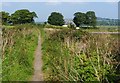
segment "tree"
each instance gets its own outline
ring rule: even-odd
[[[86,23],[85,24],[95,27],[96,25],[96,19],[97,19],[94,11],[88,11],[86,14]]]
[[[9,23],[9,19],[10,17],[8,12],[3,11],[1,12],[0,13],[0,18],[2,21],[3,26],[4,25]]]
[[[85,14],[80,12],[76,12],[74,15],[73,21],[76,25],[78,27],[83,24],[85,23],[86,19],[86,18]]]
[[[30,11],[26,9],[24,9],[20,10],[14,11],[16,12],[12,14],[10,20],[11,18],[12,23],[15,24],[21,24],[30,23],[34,23],[34,18],[37,18],[37,16],[35,12],[30,12]]]
[[[52,25],[55,25],[60,26],[64,25],[64,19],[62,18],[64,18],[62,14],[57,12],[52,12],[50,16],[48,18],[48,23]]]

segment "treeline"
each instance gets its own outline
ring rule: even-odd
[[[96,16],[94,11],[89,11],[86,13],[78,12],[77,11],[74,15],[73,21],[77,27],[82,26],[91,26],[95,27],[96,25]],[[59,25],[60,26],[65,24],[64,19],[64,17],[61,13],[57,12],[52,12],[50,16],[48,18],[48,23],[54,25]],[[72,24],[71,23],[71,25],[72,25]]]
[[[21,9],[23,10],[18,10],[14,12],[14,13],[10,15],[8,12],[3,12],[5,11],[0,12],[1,14],[2,12],[2,18],[1,16],[2,20],[2,24],[4,25],[9,24],[15,25],[13,24],[23,24],[28,23],[32,23],[36,22],[34,20],[34,18],[37,18],[37,14],[34,12],[30,12],[30,11],[26,9]],[[91,26],[95,27],[96,25],[96,16],[94,11],[89,11],[86,13],[78,12],[77,11],[74,15],[73,21],[77,27],[82,26]],[[45,24],[47,23],[53,25],[61,26],[65,24],[64,17],[61,13],[57,12],[52,12],[50,16],[49,15],[48,20],[49,21],[45,22]]]
[[[30,12],[30,11],[26,9],[21,9],[23,10],[18,10],[14,12],[14,13],[10,15],[9,13],[4,11],[0,12],[1,14],[2,12],[2,23],[3,25],[12,24],[12,25],[17,24],[21,24],[30,23],[34,23],[34,18],[37,18],[37,16],[35,12]]]

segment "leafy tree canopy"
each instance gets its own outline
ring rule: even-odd
[[[97,19],[94,11],[89,11],[86,13],[86,17],[87,21],[86,19],[86,24],[94,27],[96,26],[96,19]]]
[[[88,11],[87,13],[77,12],[74,14],[73,22],[75,23],[77,27],[84,25],[91,26],[95,27],[96,25],[96,19],[97,19],[94,11]]]
[[[34,18],[37,18],[37,16],[35,12],[30,12],[30,11],[26,9],[24,9],[20,10],[14,11],[16,12],[12,14],[10,19],[13,24],[19,24],[32,23],[34,22]]]
[[[73,15],[75,16],[73,20],[73,21],[76,25],[78,27],[83,24],[85,23],[86,19],[85,14],[80,12],[77,12]]]
[[[55,25],[60,26],[64,25],[64,19],[62,18],[64,18],[62,14],[57,12],[52,12],[50,16],[48,18],[48,23],[52,25]]]
[[[2,20],[2,24],[5,24],[3,25],[8,24],[9,20],[10,17],[8,12],[3,11],[1,12],[0,13],[0,20]]]

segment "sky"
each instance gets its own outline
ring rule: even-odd
[[[32,11],[36,12],[36,13],[38,17],[38,18],[34,20],[37,22],[42,22],[47,21],[48,16],[52,13],[50,12],[59,12],[63,14],[61,15],[63,15],[65,19],[71,19],[75,16],[72,15],[76,12],[82,12],[86,13],[88,11],[95,11],[97,17],[109,18],[116,19],[118,18],[118,2],[112,2],[114,1],[108,2],[110,1],[106,2],[66,2],[52,1],[48,1],[46,2],[2,2],[2,11],[5,11],[10,13],[11,14],[15,12],[17,10],[23,9],[27,9],[31,11],[32,13]]]

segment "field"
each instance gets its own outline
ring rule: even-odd
[[[93,31],[96,32],[100,31],[97,29],[83,29],[77,30],[69,28],[61,27],[50,26],[40,25],[34,25],[26,24],[24,25],[20,25],[9,27],[10,26],[6,27],[4,25],[3,32],[3,38],[2,59],[2,80],[5,81],[29,81],[31,78],[33,74],[34,69],[33,68],[34,52],[37,46],[38,36],[39,31],[41,32],[42,44],[42,55],[43,65],[42,69],[45,81],[79,81],[83,82],[88,81],[112,82],[118,82],[120,77],[120,58],[119,53],[120,55],[119,48],[119,43],[118,34],[113,34],[115,35],[109,34],[94,34],[88,33]],[[102,29],[104,27],[100,27],[101,31],[106,31]],[[116,30],[116,26],[114,30],[113,31],[113,27],[111,27],[113,32],[114,31]]]
[[[94,28],[92,29],[83,29],[84,31],[93,32],[118,32],[119,31],[119,27],[117,26],[97,26],[95,30]]]

